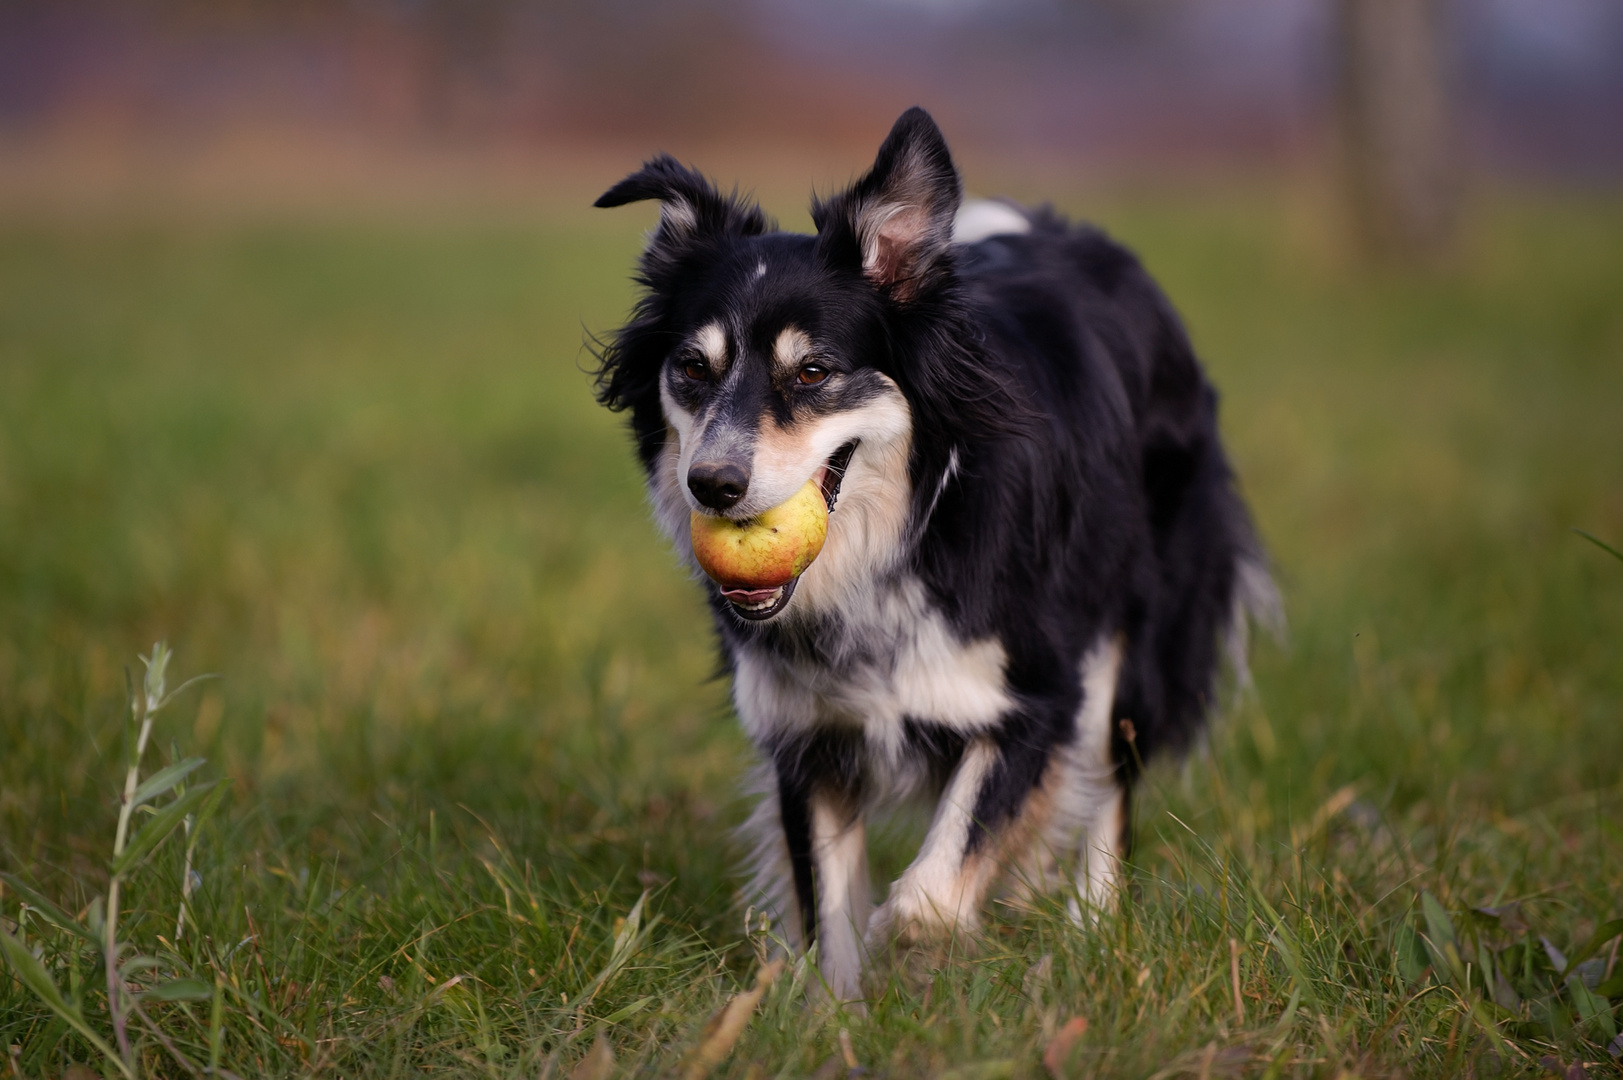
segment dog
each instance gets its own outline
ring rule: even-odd
[[[1145,759],[1189,747],[1211,710],[1224,643],[1242,673],[1248,617],[1265,616],[1277,602],[1262,549],[1219,438],[1215,395],[1170,304],[1133,255],[1096,229],[1003,202],[967,203],[943,134],[922,108],[898,119],[868,172],[845,191],[813,202],[814,235],[780,232],[758,207],[661,154],[604,193],[598,208],[658,199],[662,214],[639,263],[640,298],[625,325],[598,347],[597,398],[626,414],[659,525],[692,567],[691,515],[748,520],[816,482],[830,511],[823,550],[800,576],[769,590],[704,580],[737,715],[760,755],[762,797],[746,827],[754,845],[753,901],[793,949],[812,948],[829,993],[856,1001],[871,955],[977,929],[983,904],[1004,870],[1020,891],[1071,888],[1073,917],[1109,908],[1120,886],[1129,836],[1129,793]],[[920,853],[873,909],[863,831],[868,815],[919,795],[937,801]]]

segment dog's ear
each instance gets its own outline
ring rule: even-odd
[[[911,301],[932,282],[950,244],[953,220],[962,198],[962,185],[942,134],[927,112],[914,106],[899,118],[880,148],[873,168],[846,191],[813,206],[820,255],[831,265],[859,265],[864,276],[899,301]]]
[[[662,206],[660,225],[649,241],[648,255],[674,254],[702,237],[729,234],[744,236],[756,235],[768,230],[768,221],[758,207],[743,202],[736,196],[724,196],[701,174],[683,166],[670,156],[661,154],[598,197],[593,206],[608,208],[651,199],[661,200]]]

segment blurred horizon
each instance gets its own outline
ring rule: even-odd
[[[1044,184],[1125,181],[1208,182],[1213,176],[1324,173],[1336,166],[1336,6],[1333,0],[893,0],[806,5],[783,0],[339,0],[335,2],[152,0],[143,3],[14,1],[0,8],[0,210],[135,201],[180,203],[457,201],[478,192],[499,202],[579,195],[658,150],[692,161],[725,184],[807,175],[824,188],[859,172],[896,114],[922,103],[941,123],[973,188],[1041,198]],[[1441,4],[1446,72],[1462,168],[1478,179],[1616,188],[1623,167],[1623,8],[1606,0],[1490,0]]]

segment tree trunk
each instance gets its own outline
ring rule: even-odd
[[[1432,262],[1448,255],[1456,233],[1463,170],[1453,115],[1440,0],[1339,0],[1340,122],[1347,188],[1354,223],[1364,248],[1376,256],[1402,262]]]

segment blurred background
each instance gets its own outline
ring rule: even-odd
[[[944,126],[974,185],[1036,198],[1060,179],[1127,178],[1164,184],[1280,172],[1333,174],[1354,225],[1383,248],[1447,246],[1468,178],[1612,185],[1623,171],[1623,8],[1611,0],[758,0],[78,0],[10,0],[0,8],[0,198],[13,205],[135,200],[232,205],[546,200],[582,193],[657,148],[769,187],[775,170],[837,183],[859,169],[892,118],[911,103],[926,104]]]

